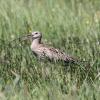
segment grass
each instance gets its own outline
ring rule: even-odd
[[[29,100],[67,100],[65,99],[74,100],[99,100],[100,98],[100,40],[100,1],[98,0],[41,0],[0,0],[0,99],[3,100],[24,100],[22,99]],[[65,52],[81,59],[89,62],[89,66],[87,63],[77,65],[73,65],[63,66],[57,62],[56,64],[48,62],[39,62],[34,56],[31,51],[30,46],[30,41],[23,41],[18,40],[11,42],[14,39],[22,35],[26,35],[31,31],[35,31],[37,30],[43,32],[43,42],[47,42],[49,44],[53,46],[61,49],[65,51]]]

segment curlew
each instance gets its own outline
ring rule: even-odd
[[[30,37],[32,39],[31,48],[32,52],[40,59],[49,59],[51,61],[56,61],[54,62],[58,61],[62,61],[67,63],[72,62],[70,63],[77,62],[77,59],[74,58],[68,55],[60,50],[53,47],[48,46],[44,44],[43,44],[41,40],[42,40],[42,33],[38,31],[34,32],[30,33],[32,34],[27,35],[29,39]]]

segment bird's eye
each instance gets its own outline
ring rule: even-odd
[[[34,33],[37,34],[39,33]]]

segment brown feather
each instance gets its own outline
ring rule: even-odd
[[[45,45],[41,43],[42,34],[39,32],[36,34],[36,32],[33,32],[32,34],[33,38],[32,36],[33,40],[31,46],[32,51],[36,54],[34,55],[36,55],[40,58],[45,58],[45,57],[51,60],[58,61],[60,60],[66,62],[73,62],[78,61],[76,59],[66,54],[60,50],[52,47],[45,46]]]

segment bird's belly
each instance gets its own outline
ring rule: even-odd
[[[39,58],[39,59],[43,59],[45,57],[45,53],[44,55],[43,51],[38,50],[35,50],[34,49],[33,54]]]

